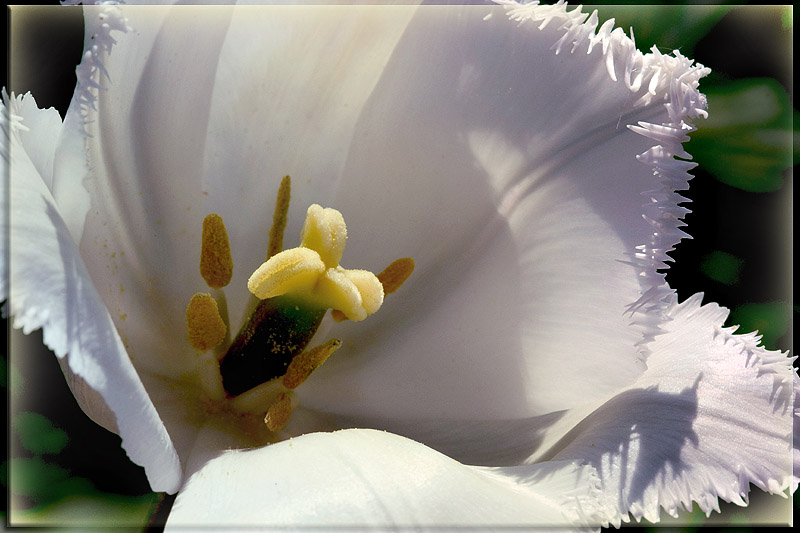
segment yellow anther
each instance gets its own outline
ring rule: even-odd
[[[293,409],[291,393],[280,393],[275,401],[269,408],[265,416],[264,421],[268,429],[273,432],[283,429],[290,419]]]
[[[221,217],[215,213],[211,213],[203,220],[200,272],[209,287],[216,289],[226,286],[231,280],[233,268],[233,262],[231,256],[230,246],[225,226]]]
[[[220,315],[217,303],[208,293],[198,293],[193,296],[186,309],[186,319],[190,344],[195,348],[202,351],[210,350],[221,343],[225,336],[227,328]]]
[[[377,277],[383,287],[383,291],[385,295],[395,292],[406,280],[411,274],[415,268],[415,264],[413,258],[400,258],[391,263],[388,267],[381,272]]]
[[[328,269],[338,266],[346,244],[347,232],[346,225],[340,212],[331,208],[324,208],[314,203],[308,208],[304,226],[301,233],[301,246],[316,251]]]
[[[250,292],[262,300],[291,292],[309,292],[320,276],[325,270],[325,265],[315,251],[299,247],[284,251],[272,257],[255,271],[248,280],[248,288]]]
[[[291,180],[287,174],[281,182],[277,196],[273,218],[273,223],[270,232],[267,253],[267,259],[277,254],[282,251],[283,239],[284,231],[287,223],[289,206],[291,193]]]
[[[290,363],[285,374],[282,379],[283,386],[289,389],[294,389],[304,382],[313,372],[326,361],[328,357],[340,347],[342,343],[339,339],[331,339],[325,343],[305,352],[298,354]]]

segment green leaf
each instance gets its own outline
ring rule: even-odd
[[[783,87],[771,78],[742,80],[705,88],[708,99],[709,119],[697,121],[698,130],[692,133],[688,149],[696,162],[724,183],[749,192],[767,192],[780,189],[783,185],[784,171],[792,166],[794,153],[792,124],[793,112],[790,100]]]
[[[91,482],[85,478],[72,476],[68,470],[56,464],[46,461],[39,457],[32,458],[13,458],[9,460],[9,486],[13,509],[20,509],[24,506],[18,498],[19,496],[27,498],[37,506],[45,505],[81,494],[93,493],[97,491]]]
[[[29,497],[37,501],[49,499],[55,488],[59,483],[69,479],[69,472],[60,466],[47,462],[40,458],[13,458],[9,460],[10,472],[9,482],[12,494]]]
[[[643,5],[639,2],[631,2],[632,5],[607,5],[589,6],[584,3],[586,13],[596,9],[601,23],[611,18],[615,18],[615,26],[622,28],[627,34],[633,26],[637,48],[644,51],[650,50],[655,44],[660,50],[670,52],[674,49],[680,50],[683,55],[691,57],[694,47],[726,13],[736,6],[712,5]]]
[[[154,493],[141,496],[122,496],[94,491],[96,492],[81,492],[67,496],[57,501],[28,510],[13,512],[14,525],[46,527],[58,527],[60,531],[72,531],[81,532],[98,530],[93,528],[101,528],[100,531],[119,531],[123,528],[131,528],[135,531],[140,531],[145,528],[158,501],[158,495]]]
[[[727,285],[736,285],[739,281],[739,277],[743,262],[743,260],[731,254],[720,251],[713,251],[702,258],[700,265],[701,271],[710,278],[720,283]]]
[[[790,6],[784,6],[783,11],[782,9],[781,16],[782,28],[789,30],[793,29],[793,8]]]
[[[8,361],[7,368],[8,373],[6,374],[9,397],[15,399],[20,398],[25,390],[25,380],[20,371],[12,362]]]
[[[737,324],[741,326],[736,332],[736,334],[757,331],[762,335],[762,344],[768,348],[774,347],[777,340],[787,332],[791,316],[791,306],[785,302],[769,302],[767,303],[751,303],[738,306],[732,312],[727,322],[731,324]]]
[[[46,417],[36,413],[26,412],[22,412],[14,417],[12,425],[18,436],[23,447],[35,455],[59,453],[66,445],[68,441],[68,435],[63,431],[54,427]]]

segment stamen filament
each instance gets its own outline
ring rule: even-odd
[[[218,306],[219,315],[226,327],[225,334],[221,343],[215,347],[214,354],[217,361],[219,361],[225,356],[227,349],[231,342],[230,322],[227,303],[227,300],[224,289],[217,289],[219,290],[214,290],[212,295]]]
[[[291,181],[290,176],[286,175],[282,180],[277,195],[273,217],[273,223],[270,231],[267,252],[267,259],[282,251],[284,231],[288,220],[288,211],[291,194]]]
[[[252,388],[240,395],[230,399],[230,404],[234,411],[242,413],[247,413],[263,415],[266,408],[277,400],[279,394],[287,392],[287,390],[278,379],[273,379]]]
[[[225,399],[225,393],[219,369],[219,362],[209,354],[204,354],[200,363],[197,369],[200,384],[210,399],[217,401]]]
[[[283,385],[288,389],[295,389],[305,381],[314,371],[326,361],[329,356],[339,348],[342,344],[341,340],[333,338],[321,345],[315,347],[294,357],[287,369],[287,371],[282,380]]]
[[[205,217],[203,222],[200,267],[201,275],[209,287],[219,289],[229,284],[232,276],[233,264],[228,236],[225,226],[221,217],[214,212]]]

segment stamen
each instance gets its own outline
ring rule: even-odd
[[[198,350],[205,351],[209,350],[220,344],[225,337],[227,328],[220,315],[217,303],[208,293],[198,293],[193,296],[186,309],[186,317],[189,340],[191,345]]]
[[[215,358],[209,354],[204,354],[197,368],[199,383],[210,399],[219,401],[225,399],[225,393],[220,373],[219,364]]]
[[[286,175],[282,180],[278,191],[273,218],[273,223],[270,232],[267,253],[267,259],[282,251],[284,231],[287,223],[289,206],[291,193],[291,181],[290,176]]]
[[[237,412],[263,415],[265,406],[268,406],[275,402],[279,394],[286,392],[286,388],[282,386],[279,379],[273,379],[256,386],[241,394],[230,399],[230,406]]]
[[[300,385],[320,366],[326,361],[328,357],[338,349],[342,344],[341,340],[333,338],[321,345],[301,353],[294,357],[289,365],[286,373],[282,379],[283,386],[289,389],[295,389]]]
[[[219,315],[226,327],[226,332],[222,343],[216,347],[215,356],[218,362],[226,354],[226,347],[230,345],[230,324],[228,311],[227,300],[224,289],[218,289],[213,291],[212,297],[216,302],[218,306]]]
[[[264,421],[268,429],[274,432],[283,429],[289,420],[293,409],[291,393],[280,393],[275,401],[269,408],[265,416]]]
[[[384,294],[389,294],[395,292],[406,280],[411,274],[415,268],[415,264],[413,258],[400,258],[393,262],[377,276],[383,287]]]
[[[209,287],[216,289],[226,286],[231,281],[233,266],[229,241],[224,223],[221,217],[214,212],[205,217],[203,222],[200,272]]]

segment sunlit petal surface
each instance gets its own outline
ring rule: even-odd
[[[256,450],[226,452],[210,461],[200,461],[196,471],[190,461],[190,476],[174,506],[166,527],[229,527],[256,526],[278,528],[300,523],[308,527],[376,527],[390,523],[402,528],[440,526],[516,526],[533,523],[561,527],[591,523],[596,517],[597,480],[591,467],[580,467],[570,462],[557,462],[501,470],[465,466],[418,443],[389,433],[369,430],[347,430],[339,432],[311,434]]]
[[[108,313],[94,286],[46,179],[42,173],[52,169],[52,139],[36,139],[26,130],[12,127],[9,133],[11,174],[9,204],[9,241],[13,252],[10,256],[10,312],[14,317],[13,325],[27,333],[39,328],[44,329],[44,341],[58,356],[68,382],[82,408],[98,423],[119,433],[128,454],[135,462],[144,465],[154,490],[176,491],[181,475],[175,450],[127,354]],[[38,110],[32,98],[17,98],[4,102],[11,113],[34,127],[48,121],[58,134],[61,121],[50,112]],[[36,145],[32,158],[28,156],[27,145]]]

